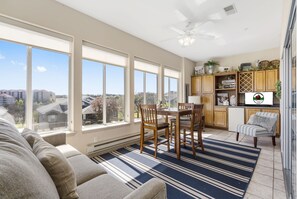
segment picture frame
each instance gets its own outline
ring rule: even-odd
[[[229,106],[229,94],[227,93],[217,93],[217,105],[226,105],[228,103]]]
[[[205,74],[205,70],[204,66],[196,66],[195,69],[195,75],[204,75]]]

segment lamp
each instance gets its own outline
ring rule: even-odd
[[[195,38],[193,34],[189,33],[187,33],[185,34],[180,36],[178,40],[178,42],[179,42],[181,46],[186,47],[191,45],[195,42]]]
[[[201,96],[188,96],[188,103],[201,104]]]

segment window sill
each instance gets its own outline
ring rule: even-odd
[[[93,132],[97,130],[109,129],[121,127],[126,126],[131,124],[128,122],[121,122],[119,123],[110,124],[100,125],[92,125],[83,127],[82,130],[83,133],[88,133]]]

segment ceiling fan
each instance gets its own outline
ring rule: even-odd
[[[211,26],[222,19],[222,15],[221,11],[217,11],[213,10],[213,12],[198,16],[193,13],[192,8],[195,6],[192,1],[185,1],[183,2],[179,1],[175,14],[179,22],[178,24],[168,27],[173,31],[179,35],[176,38],[181,46],[185,47],[193,44],[197,38],[209,40],[213,40],[221,37],[217,33],[211,32],[206,32],[207,27]],[[205,2],[205,0],[199,0],[200,4]]]
[[[199,27],[206,22],[202,23],[193,23],[189,21],[185,27],[186,28],[180,28],[173,26],[170,27],[170,31],[171,30],[178,34],[178,36],[176,37],[178,41],[181,46],[186,47],[192,45],[195,41],[198,36],[200,39],[204,39],[211,40],[218,38],[218,35],[214,33],[208,33],[204,31],[199,31]]]

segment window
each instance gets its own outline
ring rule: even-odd
[[[62,128],[63,129],[67,128],[68,124],[68,84],[69,62],[69,56],[68,54],[47,50],[35,48],[32,48],[32,83],[33,111],[33,129],[40,131],[44,131],[55,130]],[[48,117],[54,115],[56,119],[47,119]]]
[[[108,49],[102,49],[101,47],[86,43],[83,47],[83,58],[82,91],[82,112],[83,126],[99,125],[103,125],[122,122],[125,121],[125,69],[127,62],[127,57],[124,55],[120,55],[116,52],[112,52]]]
[[[177,107],[177,105],[179,98],[179,72],[172,70],[168,69],[164,69],[164,99],[166,106],[171,107]]]
[[[24,128],[25,126],[26,93],[26,69],[27,57],[26,59],[27,51],[27,47],[24,45],[14,43],[1,40],[0,43],[0,67],[1,71],[0,86],[0,117],[9,120],[14,120],[16,124],[17,128]]]
[[[158,99],[158,75],[159,67],[155,65],[151,64],[141,61],[135,61],[134,66],[135,66],[134,75],[134,118],[140,118],[140,112],[138,106],[140,104],[156,104]]]
[[[16,26],[0,22],[0,37],[4,39],[0,41],[0,66],[1,70],[0,87],[0,116],[15,121],[17,128],[31,128],[37,131],[43,131],[56,130],[62,128],[68,128],[68,84],[70,60],[70,38],[64,39],[65,37],[60,34],[61,38],[55,38],[58,34],[17,22],[13,22]],[[34,29],[40,32],[31,31],[30,28]]]

